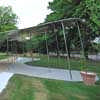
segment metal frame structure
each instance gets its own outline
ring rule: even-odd
[[[64,42],[67,55],[68,54],[67,41],[66,40],[65,27],[64,23],[68,22],[69,23],[74,23],[72,22],[77,23],[78,31],[79,35],[82,48],[83,53],[84,55],[84,50],[83,43],[80,31],[80,28],[78,22],[83,22],[82,19],[78,18],[67,18],[69,19],[64,19],[56,21],[46,23],[42,24],[32,27],[24,29],[15,30],[11,31],[8,32],[7,43],[7,55],[8,53],[9,49],[8,42],[10,37],[13,43],[13,39],[19,41],[17,38],[19,35],[20,34],[24,34],[25,31],[27,34],[30,34],[30,41],[31,39],[32,34],[35,34],[33,32],[39,33],[39,31],[43,31],[45,36],[46,47],[48,59],[48,63],[50,58],[49,56],[49,53],[48,42],[46,38],[46,35],[48,31],[48,26],[49,27],[53,25],[54,29],[53,27],[54,30],[56,28],[54,27],[57,23],[58,24],[61,26],[63,34]],[[70,64],[70,60],[69,56],[67,56],[68,65],[70,77],[72,80],[71,68]],[[58,46],[58,41],[56,36],[56,41]],[[47,28],[45,31],[44,27],[46,27]]]

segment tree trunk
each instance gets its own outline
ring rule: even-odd
[[[71,53],[70,50],[71,45],[71,41],[68,37],[67,40],[67,42],[68,54],[69,59],[71,57],[70,54]]]

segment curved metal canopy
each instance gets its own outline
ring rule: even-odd
[[[3,33],[8,33],[7,36],[7,38],[9,38],[13,40],[19,40],[19,38],[18,38],[20,34],[27,33],[27,34],[32,33],[37,34],[42,31],[43,31],[48,27],[50,27],[50,25],[57,24],[61,23],[60,24],[62,23],[60,22],[66,23],[68,23],[66,24],[71,26],[73,22],[79,21],[82,22],[82,19],[78,18],[66,18],[68,19],[63,19],[55,21],[44,23],[40,24],[36,26],[31,27],[23,29],[20,29],[8,31],[7,31]],[[0,31],[0,33],[1,33],[1,32]]]

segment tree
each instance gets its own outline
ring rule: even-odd
[[[46,22],[51,21],[52,21],[65,18],[73,17],[77,17],[83,19],[85,19],[86,20],[85,25],[82,25],[80,22],[79,24],[83,40],[84,50],[85,54],[84,52],[86,58],[88,57],[87,54],[88,56],[87,52],[89,51],[89,47],[91,46],[91,40],[93,40],[96,36],[100,36],[100,13],[99,15],[100,9],[100,4],[99,0],[61,0],[57,1],[59,0],[54,0],[54,1],[49,3],[49,7],[48,8],[52,10],[52,13],[47,16],[46,21]],[[67,33],[71,35],[69,35],[68,34],[68,39],[69,38],[73,37],[73,33],[72,36],[71,33],[75,31],[74,30],[74,29],[73,27],[73,31],[70,33],[71,32]],[[70,49],[71,41],[68,42],[67,40],[69,51]],[[74,37],[74,41],[76,41],[77,39],[77,37]],[[77,40],[79,41],[79,39]]]
[[[44,47],[45,49],[45,42],[44,44],[45,40],[45,37],[43,35],[39,34],[40,35],[36,35],[32,36],[30,40],[25,41],[25,47],[26,51],[30,51],[33,50],[35,52],[40,52],[37,50],[41,49],[41,52],[45,50]]]
[[[1,5],[0,10],[0,32],[2,32],[12,30],[17,28],[16,25],[17,21],[17,17],[16,14],[14,14],[11,7],[10,6],[6,7],[2,7]]]
[[[5,40],[6,38],[7,40],[7,36],[8,32],[6,31],[17,29],[16,25],[17,21],[17,17],[16,14],[14,14],[11,7],[10,6],[6,7],[0,6],[0,47],[3,45],[1,45]]]

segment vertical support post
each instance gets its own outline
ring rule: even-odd
[[[85,63],[85,59],[84,54],[85,56],[84,51],[84,47],[82,38],[79,25],[77,21],[78,32],[80,40],[82,51],[82,56]],[[81,69],[82,71],[82,68]]]
[[[12,55],[11,53],[12,57],[12,63],[14,63],[13,52],[13,40],[11,40],[11,51]]]
[[[84,48],[82,38],[79,25],[77,21],[78,32],[79,36],[82,49],[82,55],[84,58]]]
[[[17,30],[17,35],[18,39],[16,39],[16,61],[18,59],[19,55],[18,47],[19,45],[20,36],[20,32],[18,31]]]
[[[15,50],[14,54],[15,52],[14,57],[14,63],[16,63],[17,55],[17,38],[14,42],[16,43],[14,43],[15,47],[15,48],[14,52]]]
[[[16,40],[14,40],[14,46],[13,44],[14,48],[14,65],[16,62]]]
[[[15,42],[16,47],[15,50],[16,48],[15,53],[16,51],[15,58],[15,62],[16,64],[17,56],[17,39]]]
[[[38,57],[40,57],[40,50],[38,46],[37,51]]]
[[[1,43],[2,43],[0,39],[0,50],[1,48]]]
[[[9,50],[8,45],[8,36],[7,39],[7,56],[8,54],[8,48]]]
[[[46,47],[48,59],[48,63],[49,63],[50,57],[49,56],[49,52],[47,39],[47,35],[46,34],[47,34],[45,30],[45,36],[46,46]]]
[[[12,40],[12,44],[13,52],[12,50],[13,54],[13,64],[15,64],[15,40]]]
[[[68,50],[66,38],[65,31],[64,24],[65,23],[61,22],[63,34],[65,46],[66,51],[67,55],[68,65],[69,69],[68,67],[69,71],[70,77],[72,80],[72,75],[70,65],[70,60],[68,54]]]
[[[31,53],[32,61],[33,61],[33,48],[31,48],[31,52],[30,53]],[[29,36],[30,35],[30,43],[32,38],[32,33],[30,32]],[[31,45],[33,45],[31,44]],[[33,47],[33,46],[32,46]]]
[[[7,56],[9,56],[9,49],[8,36],[7,39]],[[9,57],[8,58],[8,63],[9,61]]]
[[[16,59],[18,59],[19,55],[18,47],[19,45],[19,41],[17,41],[16,42]],[[18,31],[18,40],[20,39],[20,33]],[[18,42],[18,43],[17,44],[17,42]]]
[[[25,56],[24,47],[24,36],[22,35],[23,40],[22,38],[23,43],[22,41],[23,44],[22,47],[23,52],[22,50],[22,55]]]
[[[57,46],[56,44],[57,48],[57,52],[58,54],[60,50],[59,45],[57,33],[57,31],[55,31],[56,30],[55,25],[54,23],[54,30],[54,31],[56,34],[55,38],[56,40]],[[59,65],[60,61],[60,55],[57,55],[58,57],[57,63],[59,67],[60,63]]]

